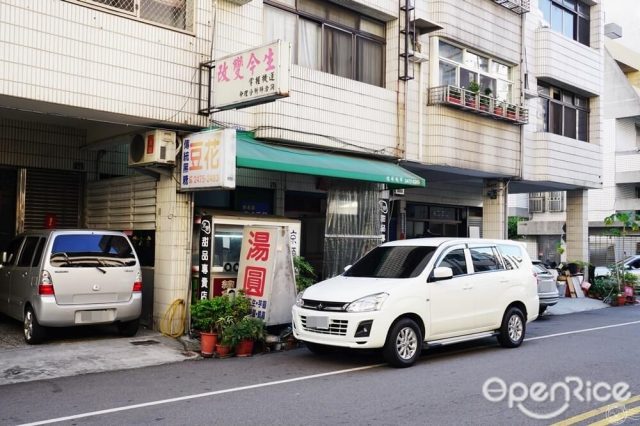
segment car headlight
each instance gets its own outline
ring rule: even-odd
[[[296,303],[295,301],[296,306],[300,307],[303,306],[303,298],[304,290],[299,292],[298,293],[296,297]]]
[[[352,302],[347,306],[346,311],[349,312],[362,312],[375,311],[379,310],[386,299],[387,299],[388,295],[387,293],[380,293],[368,296],[356,300]]]

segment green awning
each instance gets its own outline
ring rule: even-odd
[[[236,166],[238,167],[331,177],[372,182],[387,184],[390,188],[425,187],[425,179],[393,163],[310,150],[271,145],[255,140],[250,133],[238,131],[237,136]]]

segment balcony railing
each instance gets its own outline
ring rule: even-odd
[[[529,201],[529,212],[532,213],[540,213],[544,212],[544,198],[530,198]]]
[[[458,87],[449,85],[431,88],[429,91],[429,105],[435,105],[442,104],[513,123],[519,125],[527,124],[529,117],[528,109],[520,106],[496,99],[490,96],[484,95]]]
[[[496,3],[510,10],[515,13],[520,15],[526,13],[530,11],[530,4],[529,0],[492,0]]]

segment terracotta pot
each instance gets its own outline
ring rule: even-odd
[[[626,296],[622,295],[621,296],[617,296],[618,306],[624,306],[626,302]]]
[[[200,332],[200,337],[201,353],[203,357],[212,357],[214,352],[214,348],[217,343],[217,333]]]
[[[243,339],[239,344],[235,346],[235,352],[236,356],[241,357],[248,357],[252,355],[254,345],[254,341],[249,339]]]
[[[231,356],[231,347],[227,345],[216,344],[216,354],[218,358],[227,358]]]

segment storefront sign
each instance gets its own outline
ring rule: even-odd
[[[236,133],[234,129],[220,129],[191,134],[183,140],[181,171],[181,190],[185,191],[217,189],[223,188],[228,189],[235,189],[236,175]]]
[[[199,299],[209,299],[210,269],[211,248],[212,246],[212,216],[202,216],[201,223],[200,222],[199,245],[200,249],[199,254]]]
[[[273,101],[279,98],[289,96],[289,83],[291,63],[290,44],[279,40],[266,45],[237,53],[217,59],[211,77],[213,81],[212,88],[213,108],[219,110],[241,108]]]
[[[244,226],[243,241],[240,258],[240,266],[238,276],[238,285],[252,301],[252,315],[262,319],[269,325],[290,323],[291,319],[291,307],[295,301],[295,280],[290,245],[290,234],[287,227],[272,227]]]
[[[380,199],[378,202],[378,206],[380,219],[380,233],[382,237],[382,242],[386,242],[387,238],[388,231],[387,227],[389,211],[388,210],[388,200],[384,199]]]

